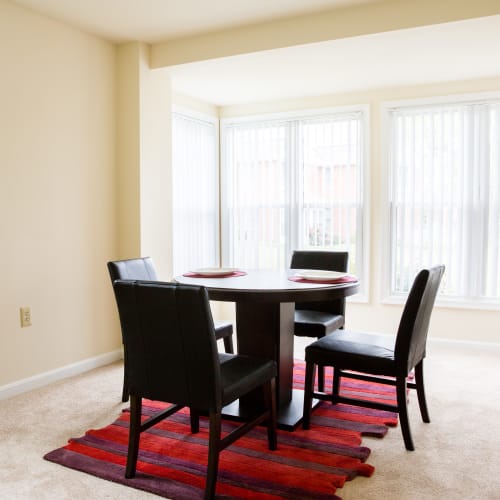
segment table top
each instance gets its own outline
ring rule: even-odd
[[[253,301],[300,302],[330,300],[349,296],[358,292],[359,282],[335,284],[319,282],[299,282],[290,280],[289,277],[297,273],[297,269],[279,271],[264,269],[245,269],[246,274],[242,276],[216,277],[199,277],[177,276],[173,279],[179,283],[197,285],[206,287],[211,300],[240,302],[245,301]]]

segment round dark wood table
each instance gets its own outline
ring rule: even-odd
[[[179,283],[196,285],[206,287],[210,300],[217,301],[234,302],[236,307],[237,353],[275,360],[278,366],[277,389],[278,425],[282,428],[293,430],[302,419],[303,391],[293,389],[293,364],[294,316],[295,302],[324,301],[347,297],[358,292],[359,282],[336,284],[317,282],[292,281],[289,278],[297,273],[297,269],[282,271],[260,270],[245,270],[245,275],[222,277],[207,277],[177,276],[173,279]],[[262,404],[261,395],[256,393],[248,395],[224,409],[224,415],[237,418],[249,414],[256,404]]]

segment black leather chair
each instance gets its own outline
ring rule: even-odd
[[[423,374],[423,362],[426,352],[426,342],[429,323],[435,300],[444,270],[444,266],[437,266],[419,272],[414,281],[403,311],[396,337],[365,333],[359,333],[345,330],[319,340],[306,347],[306,371],[303,422],[303,429],[309,429],[310,422],[312,398],[378,409],[398,412],[405,445],[407,450],[414,450],[408,419],[407,406],[407,387],[416,389],[422,418],[425,423],[430,422],[425,396]],[[342,376],[388,384],[396,386],[397,406],[374,402],[339,395],[340,381]],[[332,395],[314,391],[314,372],[316,366],[333,366],[334,374]],[[408,374],[415,369],[415,382],[407,381]]]
[[[295,303],[294,333],[296,336],[317,338],[318,339],[330,334],[336,330],[344,327],[345,321],[345,299],[339,299],[326,302],[317,302]],[[307,269],[346,272],[348,268],[348,252],[318,251],[293,251],[290,267],[292,269]],[[324,368],[318,368],[318,387],[320,391],[324,391]]]
[[[218,353],[214,332],[214,326],[206,288],[170,283],[118,280],[114,284],[126,355],[126,372],[129,385],[131,406],[128,451],[125,477],[131,478],[135,476],[141,432],[149,428],[184,407],[190,407],[191,431],[196,434],[199,430],[199,413],[207,413],[209,417],[209,441],[207,474],[205,498],[214,498],[218,469],[219,453],[254,426],[267,420],[268,446],[272,451],[277,448],[276,425],[275,379],[277,372],[276,362],[269,360],[261,360],[249,356]],[[221,412],[223,407],[249,392],[264,389],[265,408],[256,409],[256,416],[221,438]],[[167,409],[141,422],[142,398],[173,403]]]
[[[156,270],[153,261],[151,257],[146,257],[142,258],[138,258],[107,262],[107,265],[111,280],[113,282],[118,279],[144,280],[157,281],[158,279]],[[234,353],[233,340],[232,341],[233,331],[233,326],[230,321],[215,321],[215,334],[217,340],[222,339],[224,344],[224,348],[227,353]],[[128,387],[125,373],[122,396],[122,402],[128,401]]]

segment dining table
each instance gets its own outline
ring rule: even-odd
[[[283,429],[292,430],[301,422],[303,409],[303,390],[293,389],[294,341],[294,320],[295,302],[325,301],[348,297],[358,292],[359,282],[355,277],[348,275],[342,279],[331,280],[301,277],[308,274],[296,269],[279,270],[259,269],[222,269],[218,275],[216,270],[189,271],[173,279],[178,283],[205,287],[210,301],[235,302],[237,353],[274,360],[277,364],[276,396],[278,411],[278,426]],[[247,418],[254,410],[256,405],[263,405],[262,392],[253,392],[224,408],[223,415],[230,418]]]

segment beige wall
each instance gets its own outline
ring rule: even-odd
[[[114,302],[105,265],[107,259],[117,253],[115,143],[115,48],[110,44],[30,12],[4,0],[0,0],[0,248],[1,284],[0,289],[0,386],[12,382],[118,349],[121,343],[116,319]],[[31,306],[33,326],[20,329],[19,306]]]
[[[171,253],[170,112],[172,101],[169,78],[161,68],[171,64],[365,33],[499,13],[500,5],[497,0],[422,0],[387,0],[380,5],[343,11],[322,16],[309,16],[159,44],[152,47],[137,43],[116,47],[97,38],[35,14],[5,0],[0,0],[0,232],[1,236],[0,255],[3,283],[0,292],[0,386],[118,350],[121,344],[115,305],[105,266],[106,260],[148,254],[155,258],[162,278],[170,278]],[[492,80],[309,99],[264,106],[259,112],[327,105],[364,102],[372,106],[372,189],[371,292],[369,305],[349,305],[349,326],[380,330],[392,327],[398,319],[400,307],[380,305],[377,285],[380,279],[381,240],[376,228],[380,225],[380,166],[378,130],[378,111],[381,100],[448,93],[500,89],[498,78]],[[498,342],[498,312],[441,309],[436,316],[433,335]],[[19,328],[20,306],[31,306],[33,327]],[[242,108],[222,109],[223,116],[246,111]],[[151,216],[161,212],[161,219]]]
[[[117,162],[118,176],[117,191],[119,211],[118,223],[119,229],[119,258],[125,259],[140,256],[152,256],[160,278],[166,280],[171,278],[172,256],[171,157],[171,120],[172,98],[170,78],[164,69],[150,70],[150,46],[134,42],[118,46],[117,53],[118,79],[117,86],[118,115],[117,126]]]
[[[152,67],[159,67],[308,43],[413,27],[450,22],[500,13],[500,2],[496,0],[480,0],[473,2],[466,0],[388,0],[337,10],[237,28],[160,43],[152,46],[151,61]],[[451,82],[416,87],[397,88],[350,94],[325,96],[291,101],[228,107],[220,110],[221,118],[247,114],[285,111],[308,108],[354,104],[368,104],[370,108],[370,231],[369,252],[370,258],[369,295],[367,304],[350,303],[348,307],[349,327],[369,330],[390,331],[396,329],[401,312],[401,306],[383,304],[381,291],[383,252],[383,216],[382,195],[385,184],[381,154],[381,102],[386,101],[475,92],[500,90],[500,75],[496,78],[473,81]],[[452,339],[493,342],[500,342],[500,312],[469,309],[437,307],[430,336]],[[231,308],[226,308],[226,314],[231,313]]]

